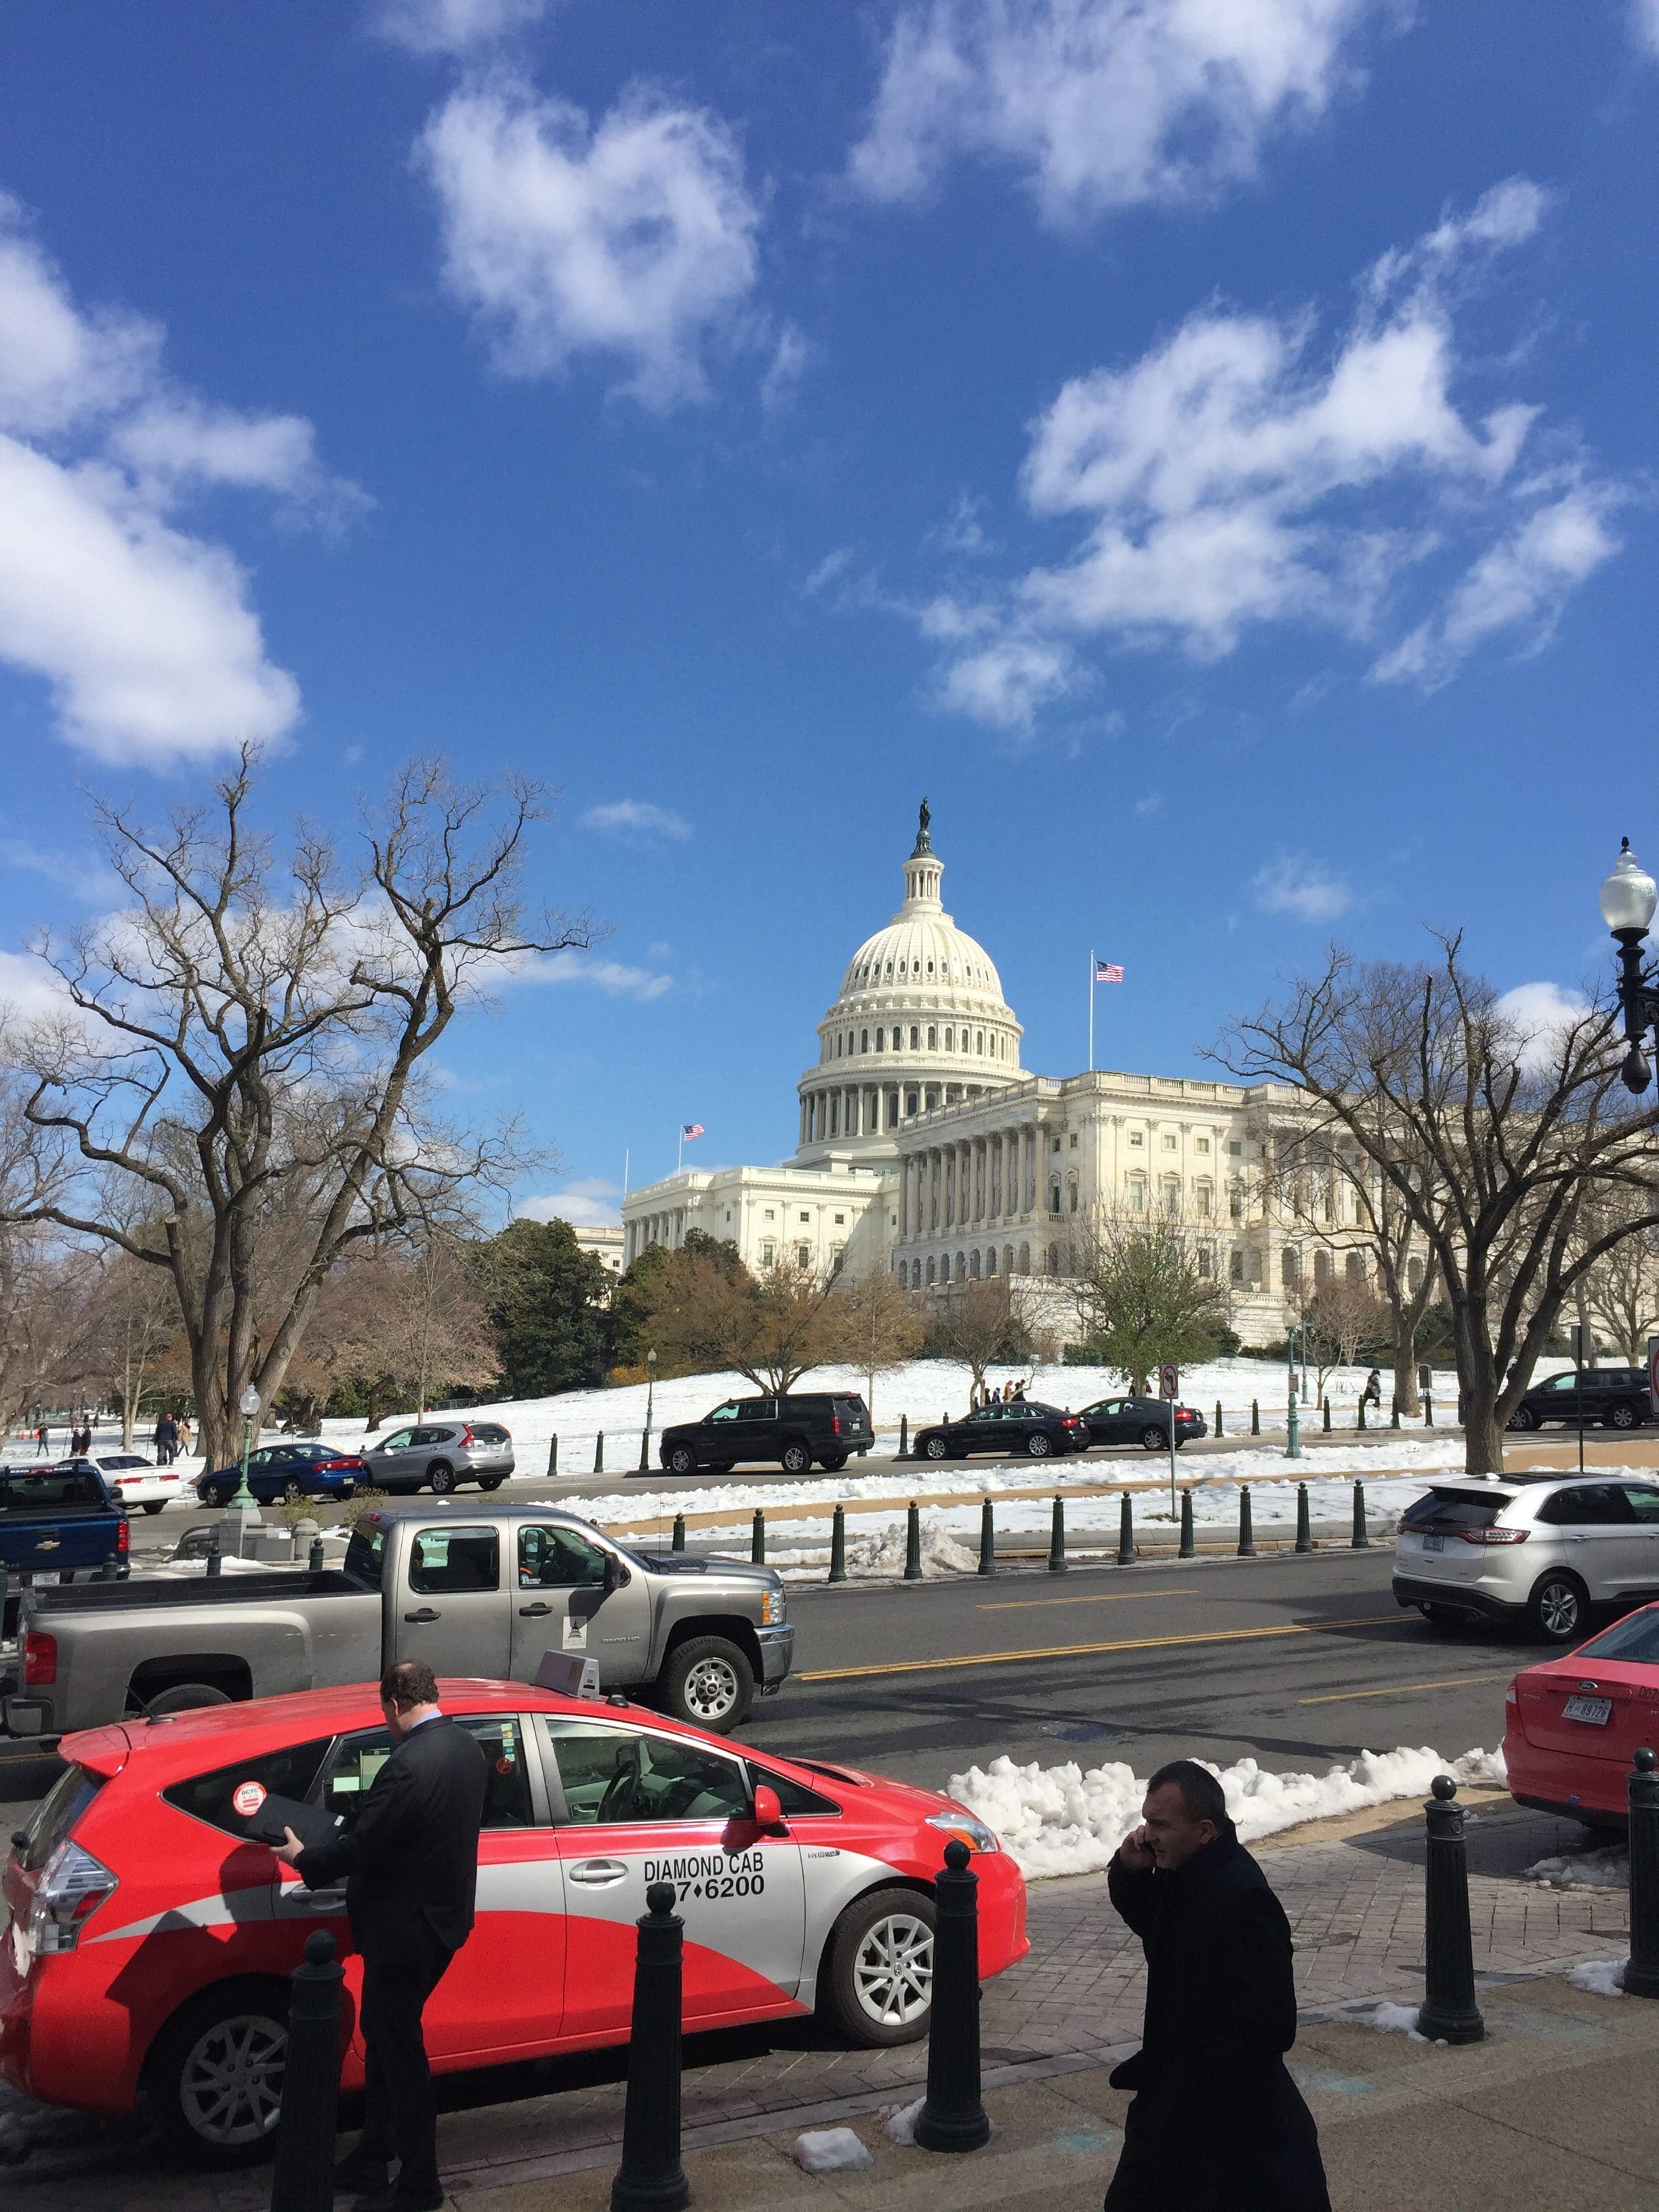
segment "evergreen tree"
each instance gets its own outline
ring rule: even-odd
[[[495,1329],[503,1392],[509,1398],[533,1398],[603,1382],[606,1362],[608,1331],[605,1297],[610,1281],[599,1260],[579,1249],[572,1225],[557,1218],[546,1224],[520,1218],[489,1243],[489,1256],[491,1285],[490,1316]]]

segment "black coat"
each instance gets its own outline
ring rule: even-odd
[[[1261,1871],[1228,1823],[1221,1835],[1174,1872],[1131,1872],[1115,1856],[1108,1872],[1112,1904],[1142,1941],[1148,1968],[1143,2048],[1113,2074],[1115,2085],[1134,2089],[1123,2152],[1106,2200],[1107,2212],[1330,2212],[1314,2120],[1283,2063],[1297,2027],[1291,1933],[1285,1913]]]
[[[349,1832],[300,1854],[295,1867],[308,1888],[321,1888],[347,1875],[347,1910],[355,1945],[365,1960],[384,1965],[422,1963],[428,1959],[433,1941],[451,1954],[465,1942],[473,1925],[477,1848],[489,1774],[486,1755],[471,1736],[443,1716],[419,1726],[394,1749],[376,1777]]]

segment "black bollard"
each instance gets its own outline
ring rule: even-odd
[[[1455,1802],[1456,1784],[1452,1777],[1443,1774],[1433,1778],[1433,1801],[1426,1807],[1425,1993],[1417,2031],[1431,2041],[1466,2044],[1484,2039],[1484,2021],[1475,2004],[1463,1809]]]
[[[1328,1395],[1322,1399],[1322,1428],[1324,1432],[1330,1433],[1332,1426],[1331,1409]]]
[[[596,1436],[595,1450],[592,1473],[602,1474],[605,1470],[604,1462],[605,1434],[601,1430]]]
[[[844,1583],[847,1578],[845,1548],[846,1543],[844,1505],[838,1503],[833,1510],[830,1554],[828,1579],[831,1583]]]
[[[118,1569],[117,1560],[112,1557],[103,1561],[99,1571],[98,1579],[107,1582],[118,1579]]]
[[[1366,1401],[1363,1395],[1358,1403],[1356,1428],[1363,1432],[1366,1428]]]
[[[1425,1392],[1424,1396],[1425,1417],[1425,1427],[1431,1428],[1434,1427],[1433,1403],[1431,1392]]]
[[[1189,1488],[1182,1491],[1181,1496],[1181,1514],[1178,1558],[1190,1559],[1195,1556],[1194,1512],[1191,1492]]]
[[[1295,1548],[1297,1553],[1311,1553],[1315,1548],[1310,1531],[1309,1495],[1306,1482],[1299,1482],[1297,1487]]]
[[[1621,1978],[1625,1993],[1650,1998],[1659,1997],[1659,1778],[1654,1749],[1644,1747],[1636,1749],[1628,1783],[1629,1912],[1631,1951]]]
[[[899,1447],[897,1455],[901,1461],[908,1457],[908,1415],[902,1414]]]
[[[988,1495],[982,1501],[978,1575],[984,1577],[994,1577],[997,1572],[993,1502]]]
[[[1130,1496],[1127,1492],[1121,1496],[1120,1528],[1116,1562],[1120,1565],[1133,1565],[1135,1558],[1132,1504]]]
[[[205,1572],[208,1577],[218,1577],[222,1573],[222,1556],[220,1531],[216,1528],[211,1535],[205,1565]]]
[[[319,1534],[313,1537],[309,1547],[307,1563],[311,1572],[321,1571],[325,1565],[325,1553],[322,1537]]]
[[[1259,1402],[1253,1398],[1251,1408],[1251,1419],[1250,1432],[1254,1437],[1261,1434]]]
[[[305,1940],[306,1963],[291,1972],[286,2049],[270,2197],[270,2212],[329,2212],[332,2202],[340,2056],[339,2012],[343,1970],[337,1960],[334,1937],[325,1929],[313,1929]]]
[[[1353,1485],[1352,1549],[1370,1548],[1370,1540],[1367,1528],[1363,1482],[1356,1479]]]
[[[1047,1570],[1052,1573],[1066,1571],[1068,1566],[1063,1500],[1057,1494],[1053,1500],[1051,1516],[1051,1540]]]
[[[963,2153],[980,2148],[990,2139],[991,2124],[981,2100],[980,1986],[976,1903],[977,1877],[970,1871],[968,1845],[955,1837],[945,1845],[945,1866],[934,1881],[936,1917],[926,2099],[915,2126],[916,2146],[934,2152]]]
[[[909,1503],[907,1515],[906,1557],[902,1579],[922,1580],[920,1515],[917,1503],[914,1500]]]
[[[1214,1436],[1218,1438],[1224,1436],[1223,1410],[1221,1401],[1216,1401],[1215,1413]]]
[[[648,1456],[649,1431],[642,1430],[641,1438],[640,1449],[636,1472],[642,1475],[647,1472],[649,1464]]]
[[[765,1565],[766,1538],[763,1510],[757,1509],[752,1514],[750,1564]]]
[[[646,1893],[647,1913],[637,1922],[636,1953],[621,2165],[611,2184],[611,2212],[680,2212],[690,2202],[690,2190],[680,2160],[682,1967],[683,1921],[672,1910],[677,1896],[672,1882],[651,1883]]]
[[[1253,1558],[1256,1556],[1253,1539],[1252,1507],[1250,1493],[1241,1485],[1239,1507],[1239,1530],[1237,1555],[1241,1558]]]
[[[683,1554],[686,1549],[686,1534],[684,1513],[677,1513],[674,1519],[671,1540],[671,1552]]]
[[[556,1480],[558,1476],[558,1438],[556,1433],[550,1438],[547,1472],[547,1479]]]

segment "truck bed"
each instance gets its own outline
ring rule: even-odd
[[[29,1593],[34,1615],[44,1625],[51,1616],[81,1611],[106,1613],[155,1610],[174,1606],[236,1605],[262,1600],[285,1601],[333,1595],[377,1596],[337,1569],[301,1571],[277,1569],[267,1573],[185,1578],[132,1577],[125,1581],[69,1586],[36,1585]]]

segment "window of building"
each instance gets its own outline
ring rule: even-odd
[[[1079,1145],[1079,1138],[1077,1133],[1072,1133],[1069,1137],[1069,1149],[1077,1149]]]
[[[918,1110],[919,1097],[917,1091],[912,1090],[906,1094],[906,1113],[914,1115]]]
[[[1211,1217],[1213,1208],[1213,1188],[1208,1182],[1200,1182],[1195,1187],[1194,1194],[1195,1208],[1200,1218],[1207,1218]]]
[[[1211,1140],[1208,1137],[1200,1136],[1194,1139],[1194,1149],[1199,1153],[1207,1155],[1211,1150]]]
[[[1229,1279],[1233,1285],[1243,1285],[1245,1280],[1244,1266],[1244,1255],[1242,1250],[1235,1249],[1230,1255]]]
[[[799,1214],[799,1219],[802,1224],[810,1224],[811,1219],[810,1212],[803,1210]]]
[[[1237,1158],[1242,1156],[1242,1144],[1237,1141],[1230,1141],[1228,1145],[1228,1152],[1230,1156]]]
[[[884,1049],[884,1030],[881,1028],[878,1028],[875,1036],[875,1049],[878,1053]]]
[[[1213,1278],[1214,1266],[1214,1255],[1213,1248],[1206,1244],[1202,1244],[1198,1247],[1196,1257],[1197,1273],[1200,1279],[1210,1279]]]
[[[832,1244],[830,1251],[830,1258],[832,1269],[838,1271],[842,1264],[846,1248],[844,1242],[838,1242]]]
[[[835,1224],[838,1226],[844,1225],[845,1217],[843,1213],[836,1213],[834,1217]]]
[[[1057,1180],[1050,1183],[1048,1196],[1048,1210],[1054,1213],[1059,1213],[1060,1210],[1060,1186]]]
[[[1132,1212],[1140,1212],[1146,1211],[1146,1188],[1145,1178],[1139,1175],[1131,1175],[1127,1179],[1127,1186],[1129,1207]]]
[[[1162,1148],[1167,1152],[1175,1152],[1177,1148],[1177,1138],[1174,1133],[1164,1133],[1162,1137]]]
[[[983,1030],[975,1031],[975,1048],[977,1054],[983,1056],[985,1050],[985,1039]]]
[[[860,1053],[867,1054],[870,1049],[869,1033],[867,1030],[860,1030]]]
[[[774,1208],[765,1208],[764,1218],[769,1222],[775,1219],[775,1212]]]
[[[1241,1222],[1243,1218],[1243,1195],[1241,1185],[1235,1183],[1229,1187],[1229,1213],[1231,1220]]]
[[[909,1048],[913,1051],[918,1049],[919,1030],[917,1025],[914,1024],[910,1026],[909,1037]]]
[[[1074,1176],[1068,1179],[1068,1210],[1074,1213],[1079,1210],[1079,1184]]]
[[[930,1051],[937,1049],[937,1037],[938,1034],[936,1026],[929,1025],[927,1031],[927,1048]]]
[[[1365,1256],[1362,1251],[1352,1250],[1346,1255],[1345,1267],[1347,1278],[1353,1281],[1364,1281],[1366,1274]]]
[[[1322,1249],[1316,1252],[1314,1261],[1314,1278],[1316,1285],[1323,1284],[1329,1279],[1331,1273],[1331,1256],[1328,1251]]]
[[[1058,1153],[1061,1149],[1061,1140],[1060,1135],[1056,1134],[1050,1139],[1050,1150],[1052,1153]]]
[[[1144,1148],[1144,1133],[1139,1130],[1132,1130],[1128,1135],[1128,1144],[1133,1148]]]
[[[1407,1280],[1409,1291],[1413,1295],[1421,1288],[1425,1265],[1421,1258],[1413,1257],[1407,1262]]]
[[[803,1269],[809,1267],[811,1263],[811,1249],[807,1243],[799,1243],[796,1249],[796,1261],[798,1267]]]
[[[1175,1177],[1165,1177],[1162,1186],[1163,1209],[1167,1217],[1178,1217],[1181,1210],[1179,1182]]]
[[[1298,1285],[1300,1272],[1299,1255],[1294,1247],[1285,1247],[1281,1256],[1282,1285],[1286,1291],[1292,1291]]]
[[[945,1050],[949,1051],[954,1049],[954,1030],[952,1027],[947,1026],[945,1031]]]

